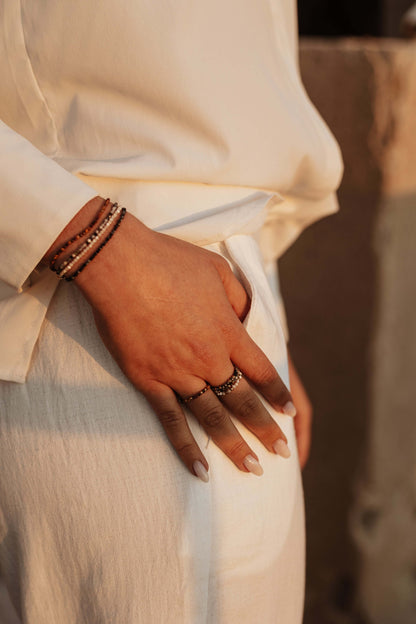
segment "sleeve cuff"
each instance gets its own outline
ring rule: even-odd
[[[4,124],[0,122],[0,264],[0,280],[14,289],[20,290],[30,274],[40,261],[44,254],[67,224],[88,201],[97,195],[97,192],[38,150],[29,142]]]

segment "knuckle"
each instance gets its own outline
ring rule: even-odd
[[[137,388],[142,391],[145,389],[148,376],[147,371],[140,362],[135,359],[132,359],[120,365],[122,369],[128,378],[133,384]]]
[[[154,396],[159,396],[160,394],[160,383],[153,379],[154,378],[145,377],[141,382],[141,388],[140,388],[145,395],[151,396],[156,395]]]
[[[192,356],[192,362],[201,362],[209,368],[215,364],[217,358],[214,352],[212,341],[208,339],[204,343],[200,342],[195,342],[190,344],[190,349]]]
[[[238,326],[234,319],[231,315],[222,319],[219,329],[226,344],[232,345],[237,342],[240,337],[238,330]]]
[[[161,410],[158,414],[159,419],[162,424],[165,428],[171,429],[175,429],[182,425],[183,421],[183,415],[176,410],[172,408],[166,408],[168,409]]]
[[[261,367],[258,372],[257,375],[258,384],[266,386],[276,381],[278,378],[277,372],[271,364],[266,364]]]
[[[130,381],[136,386],[139,381],[141,376],[136,364],[130,361],[126,362],[120,361],[120,365],[123,371]]]
[[[252,418],[253,414],[257,411],[258,407],[258,402],[255,396],[245,396],[241,401],[237,409],[238,413],[242,419],[247,419]]]
[[[230,445],[231,446],[227,449],[230,456],[236,459],[246,456],[248,451],[247,450],[247,446],[243,439],[239,439]]]
[[[188,456],[193,454],[195,450],[195,446],[196,445],[191,442],[186,442],[175,446],[178,453],[182,456]]]
[[[203,416],[203,421],[206,428],[210,429],[214,429],[220,427],[224,424],[226,416],[224,411],[222,407],[220,405],[207,408]]]

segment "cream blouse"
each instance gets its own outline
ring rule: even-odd
[[[61,0],[2,0],[0,11],[0,151],[0,379],[24,381],[44,315],[58,281],[50,271],[35,269],[43,255],[71,218],[90,199],[99,193],[121,202],[148,226],[203,245],[237,234],[255,232],[264,224],[262,239],[266,260],[279,255],[308,223],[337,209],[335,193],[342,173],[342,162],[338,145],[306,95],[299,76],[295,1],[289,0]]]

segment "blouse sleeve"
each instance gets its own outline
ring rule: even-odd
[[[19,292],[26,280],[53,242],[77,212],[98,193],[37,149],[27,140],[11,129],[0,120],[0,280]]]

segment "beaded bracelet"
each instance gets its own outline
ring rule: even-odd
[[[118,223],[119,216],[122,214],[122,208],[117,206],[116,210],[97,234],[96,236],[90,236],[91,239],[82,246],[76,256],[63,270],[58,273],[58,277],[61,279],[66,279],[68,274],[74,267],[78,267],[79,263],[86,254],[90,253],[93,248],[95,247],[98,242],[107,240],[107,231],[115,222]],[[89,257],[96,257],[92,253]],[[103,248],[100,245],[99,249]]]
[[[119,217],[113,228],[107,236],[102,242],[101,244],[87,260],[75,272],[75,273],[70,276],[63,277],[63,279],[69,282],[75,279],[86,267],[100,252],[109,241],[112,237],[120,225],[126,213],[126,208],[123,207]]]
[[[70,263],[86,245],[86,240],[81,246],[75,249],[63,262],[56,266],[57,262],[55,259],[54,267],[50,265],[51,270],[58,274],[62,271],[62,269]],[[115,204],[112,204],[110,211],[103,220],[94,232],[92,232],[87,240],[90,241],[95,238],[98,234],[108,222],[111,215],[113,215],[117,207]],[[65,249],[69,246],[66,243],[61,249]],[[60,253],[55,256],[59,258]],[[74,242],[76,238],[70,240]]]
[[[78,248],[61,264],[57,268],[53,269],[57,274],[59,278],[62,278],[90,249],[92,247],[96,244],[103,235],[106,229],[114,222],[121,210],[117,203],[114,203],[110,212],[99,226],[88,238],[82,245]]]
[[[69,240],[59,249],[51,260],[49,265],[52,271],[55,267],[56,261],[61,254],[72,244],[87,234],[98,222],[100,218],[104,213],[105,210],[110,202],[108,197],[99,211],[92,222],[80,232],[73,237],[73,238]]]

